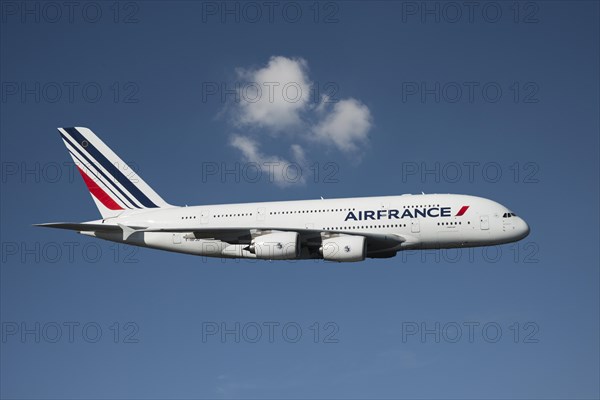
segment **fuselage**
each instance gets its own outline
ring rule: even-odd
[[[449,194],[411,195],[212,205],[179,207],[169,204],[97,136],[87,127],[69,127],[58,129],[62,139],[97,207],[103,219],[81,223],[46,223],[39,226],[77,231],[82,234],[122,243],[176,252],[213,257],[280,260],[320,258],[331,261],[346,262],[362,261],[366,258],[385,258],[394,256],[402,249],[429,249],[494,245],[520,240],[530,232],[525,221],[497,202],[479,197]]]
[[[495,245],[517,241],[528,235],[529,228],[526,222],[504,206],[492,200],[468,195],[444,194],[411,195],[273,202],[230,204],[166,208],[133,212],[103,221],[107,224],[118,224],[155,230],[162,229],[166,232],[141,232],[125,241],[131,244],[193,254],[226,257],[227,241],[210,237],[198,238],[192,234],[197,230],[230,232],[237,230],[261,231],[304,232],[318,231],[332,234],[402,238],[402,244],[392,243],[387,247],[381,244],[368,248],[367,257],[390,256],[403,249],[430,249]],[[108,240],[123,241],[119,234],[94,234]],[[315,258],[310,252],[302,252],[298,258]],[[241,256],[234,251],[232,256]]]

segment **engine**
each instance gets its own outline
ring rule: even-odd
[[[300,245],[299,234],[296,232],[275,232],[259,236],[253,239],[248,247],[249,252],[256,255],[256,258],[263,259],[280,260],[293,259],[297,258],[300,253]]]
[[[364,236],[343,235],[335,237],[323,239],[320,251],[324,260],[343,262],[352,262],[363,261],[366,256],[366,240]]]

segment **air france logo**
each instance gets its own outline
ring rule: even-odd
[[[448,217],[452,216],[451,207],[432,207],[428,208],[416,208],[400,210],[396,209],[367,210],[355,212],[353,211],[349,211],[344,221],[353,220],[353,221],[391,219],[417,218],[420,217],[427,218]],[[462,206],[459,211],[455,215],[455,217],[459,217],[465,214],[469,207],[470,206]]]

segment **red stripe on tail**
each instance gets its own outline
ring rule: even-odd
[[[78,166],[78,169],[85,183],[92,195],[96,198],[106,207],[111,210],[122,210],[123,208],[116,203],[102,188],[98,186],[96,182],[93,180]]]
[[[462,206],[458,213],[457,212],[456,216],[461,216],[468,210],[469,206]]]

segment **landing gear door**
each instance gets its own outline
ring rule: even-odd
[[[481,230],[489,230],[489,219],[488,215],[483,215],[481,216],[480,217],[480,226]]]

